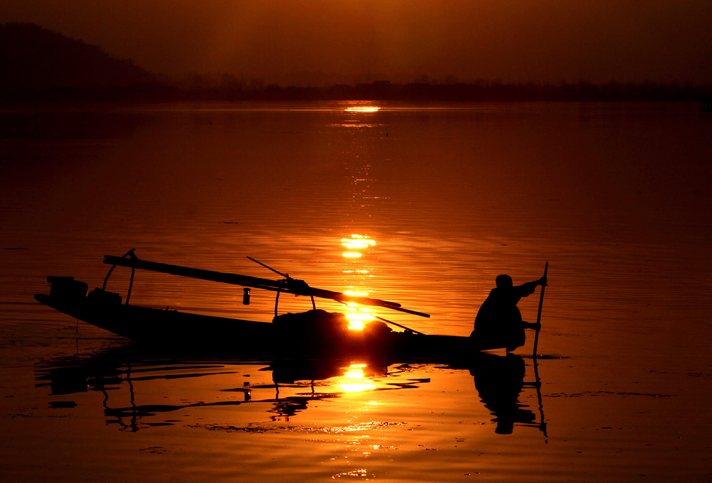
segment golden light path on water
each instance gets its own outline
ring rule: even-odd
[[[368,113],[378,112],[381,108],[379,106],[369,105],[361,105],[357,106],[350,106],[345,109],[345,112],[349,112]]]
[[[345,294],[353,296],[367,297],[369,293],[365,284],[365,280],[370,274],[370,270],[364,266],[364,255],[368,254],[369,250],[376,246],[376,241],[368,236],[363,234],[350,234],[349,236],[341,238],[340,242],[343,249],[342,256],[349,264],[348,268],[343,270],[344,275],[350,275],[352,280],[349,289],[344,291]],[[347,303],[345,316],[349,322],[349,330],[363,330],[367,322],[375,319],[371,308],[362,306],[354,303]]]
[[[369,297],[369,289],[368,280],[371,275],[370,269],[367,263],[367,256],[376,245],[376,240],[364,233],[354,232],[341,238],[340,243],[342,250],[341,255],[348,267],[341,272],[350,279],[349,288],[343,292],[349,295],[364,297]],[[367,323],[375,319],[372,307],[361,306],[354,303],[347,303],[345,316],[349,322],[349,330],[363,330]],[[359,102],[351,104],[344,109],[345,113],[365,114],[378,112],[382,108],[370,102]],[[353,178],[354,186],[353,199],[358,200],[363,194],[363,188],[361,184],[367,177],[360,173]],[[363,210],[365,204],[357,203],[358,211]]]
[[[343,375],[336,380],[336,384],[344,393],[354,393],[363,392],[375,389],[376,385],[374,381],[367,377],[365,371],[368,365],[364,363],[351,363],[346,369]]]

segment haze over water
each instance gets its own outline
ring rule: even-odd
[[[9,480],[201,480],[219,478],[300,480],[333,478],[436,481],[477,479],[528,480],[703,480],[710,477],[709,443],[712,363],[707,347],[710,334],[710,145],[712,117],[688,105],[610,104],[498,104],[442,105],[379,104],[376,112],[346,111],[353,103],[228,105],[224,104],[0,111],[0,214],[0,362],[2,470]],[[366,368],[348,360],[311,386],[307,380],[277,389],[265,364],[230,361],[156,361],[100,351],[123,345],[121,339],[35,304],[31,294],[46,291],[46,275],[71,275],[99,287],[108,267],[100,263],[104,254],[120,255],[133,246],[144,259],[264,277],[278,277],[246,259],[248,255],[319,288],[360,291],[432,314],[430,320],[385,311],[377,314],[426,333],[469,335],[476,310],[500,273],[510,273],[517,283],[539,278],[546,260],[551,264],[540,339],[541,409],[534,388],[524,388],[518,397],[523,412],[511,435],[501,435],[468,370],[427,364]],[[254,290],[251,306],[241,306],[241,288],[138,272],[131,303],[269,321],[273,314],[273,295]],[[62,371],[92,376],[83,385],[59,388],[49,385],[50,375]],[[535,320],[539,293],[519,303],[526,320]],[[307,309],[310,301],[284,297],[281,311]],[[114,276],[108,288],[125,293],[127,273]],[[526,357],[526,381],[534,381],[532,360]],[[319,308],[342,310],[337,304],[318,302]],[[531,341],[516,353],[531,354]],[[535,426],[543,416],[548,434]]]

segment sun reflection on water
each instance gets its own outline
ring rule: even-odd
[[[369,292],[367,288],[367,279],[371,271],[363,266],[365,262],[363,259],[370,249],[376,246],[376,241],[368,235],[353,233],[348,236],[340,238],[340,244],[346,251],[342,252],[342,257],[349,262],[349,266],[341,272],[350,276],[350,287],[344,291],[345,294],[356,297],[365,297],[369,296]],[[374,319],[371,308],[361,306],[355,303],[347,303],[345,316],[349,323],[349,330],[363,330],[368,322]]]
[[[348,329],[353,330],[363,330],[365,327],[367,322],[374,320],[374,316],[371,309],[368,307],[363,307],[355,303],[347,303],[345,316],[349,323]],[[368,295],[364,292],[364,296]]]
[[[376,241],[369,237],[365,235],[355,234],[351,234],[350,237],[345,237],[341,239],[341,245],[345,248],[352,250],[363,250],[376,245]]]
[[[342,257],[347,258],[355,259],[360,258],[364,255],[360,252],[354,251],[346,251],[342,253]]]
[[[350,106],[345,108],[345,112],[368,113],[372,113],[380,111],[381,107],[372,105],[359,105],[357,106]]]
[[[371,271],[367,269],[345,269],[341,272],[344,274],[351,274],[364,275],[368,275]]]
[[[363,392],[375,389],[376,385],[373,380],[369,379],[366,375],[365,370],[367,368],[367,364],[363,363],[352,363],[345,371],[343,376],[340,377],[337,385],[344,393],[356,393]]]

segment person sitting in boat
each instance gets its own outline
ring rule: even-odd
[[[545,277],[529,282],[514,286],[511,276],[503,274],[496,277],[496,288],[492,289],[476,315],[474,329],[471,335],[478,349],[506,348],[509,352],[523,345],[525,341],[524,328],[536,328],[536,324],[524,322],[517,306],[519,300],[532,294],[538,285],[545,286],[547,282]]]

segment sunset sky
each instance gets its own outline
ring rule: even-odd
[[[265,0],[3,0],[0,10],[0,21],[32,22],[99,46],[115,56],[131,59],[149,70],[176,76],[192,73],[219,75],[225,73],[277,83],[320,84],[376,80],[409,81],[426,77],[432,80],[456,79],[466,81],[480,78],[513,81],[610,81],[679,81],[712,82],[712,2],[708,0]]]

